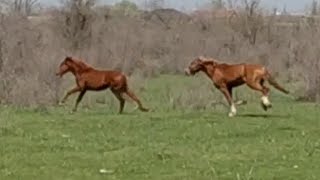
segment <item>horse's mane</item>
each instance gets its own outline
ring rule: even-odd
[[[203,64],[212,65],[216,65],[221,63],[217,60],[213,58],[209,58],[202,56],[201,55],[198,59],[202,60]]]
[[[210,65],[214,65],[215,63],[216,62],[212,61],[208,60],[210,61],[203,61],[203,64]]]
[[[68,57],[68,59],[72,61],[73,63],[74,61],[74,63],[77,67],[83,71],[85,70],[92,69],[92,68],[93,67],[88,64],[81,60],[80,60],[73,58]]]
[[[210,65],[215,66],[219,64],[221,64],[215,60],[207,60],[202,62],[204,63],[202,64],[206,65]]]
[[[92,67],[88,64],[80,60],[78,60],[76,61],[78,66],[82,69],[84,70],[87,69],[91,69]]]

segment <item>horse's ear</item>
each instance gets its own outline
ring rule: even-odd
[[[72,61],[72,57],[68,56],[66,56],[65,61]]]
[[[203,56],[199,56],[198,59],[202,61],[205,61],[207,59]]]

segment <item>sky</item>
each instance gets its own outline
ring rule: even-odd
[[[311,4],[312,0],[261,0],[262,4],[270,9],[276,7],[279,9],[283,9],[284,6],[286,6],[286,9],[291,12],[300,12],[305,10],[307,6]],[[166,6],[166,7],[175,8],[181,10],[191,10],[196,8],[205,6],[206,3],[210,2],[210,0],[165,0]],[[39,0],[40,3],[44,5],[57,5],[62,0]],[[121,1],[122,0],[97,0],[98,2],[105,3],[113,4],[113,3]],[[139,4],[144,4],[146,0],[129,0]]]

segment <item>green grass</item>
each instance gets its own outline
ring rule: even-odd
[[[134,80],[143,84],[144,90],[136,90],[143,102],[152,108],[154,112],[144,113],[133,111],[133,105],[128,105],[125,109],[126,113],[122,115],[117,115],[118,104],[111,95],[102,93],[97,96],[107,98],[105,104],[95,104],[92,96],[86,99],[91,108],[80,107],[76,114],[69,114],[70,106],[64,107],[48,107],[33,109],[26,109],[7,107],[0,107],[0,179],[44,180],[119,179],[129,180],[154,179],[188,179],[192,180],[221,179],[287,179],[305,180],[310,179],[320,179],[320,106],[308,103],[299,103],[273,90],[271,97],[274,107],[270,112],[264,112],[259,105],[259,94],[249,91],[245,88],[239,89],[239,96],[249,99],[249,104],[238,108],[239,112],[238,117],[228,119],[225,105],[209,105],[214,100],[223,100],[220,93],[216,92],[209,82],[202,77],[186,78],[171,76],[163,76],[152,81]],[[74,102],[74,97],[68,100],[70,105]],[[132,89],[139,89],[137,85]],[[104,173],[99,172],[103,168]]]

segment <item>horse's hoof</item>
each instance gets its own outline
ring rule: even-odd
[[[235,105],[246,105],[247,103],[247,101],[245,100],[239,100],[235,102]]]
[[[268,106],[267,106],[263,103],[261,103],[261,106],[265,112],[266,111],[268,110]]]
[[[140,109],[140,111],[145,112],[149,112],[149,109],[141,107],[142,108],[136,107]]]
[[[149,109],[142,109],[142,112],[149,112]]]
[[[237,113],[229,112],[228,116],[230,117],[234,117],[236,114]]]

